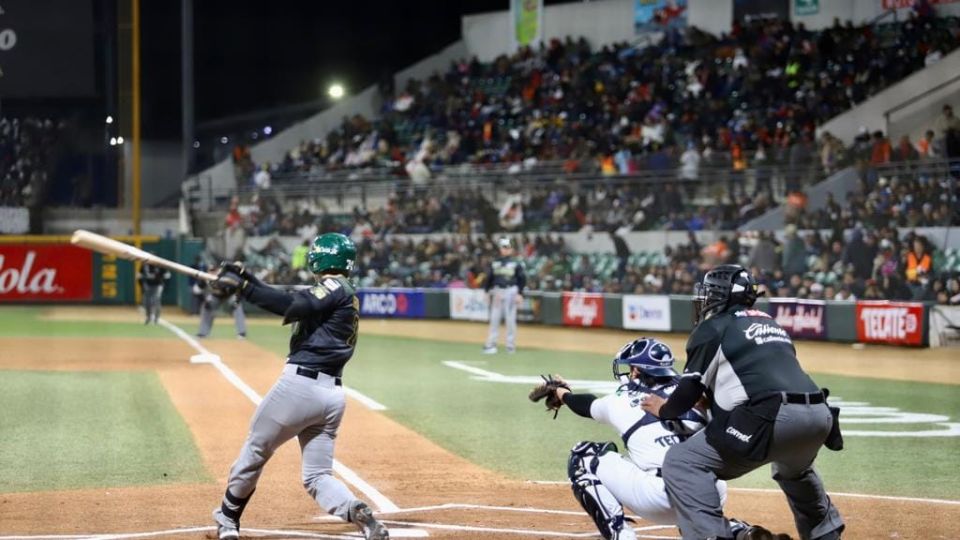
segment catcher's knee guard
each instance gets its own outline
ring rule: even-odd
[[[607,540],[621,540],[636,538],[631,527],[625,526],[623,506],[600,481],[596,474],[600,456],[610,452],[617,452],[617,445],[611,442],[601,443],[585,441],[577,444],[572,448],[568,464],[568,474],[574,496],[595,523],[602,536]]]

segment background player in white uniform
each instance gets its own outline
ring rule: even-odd
[[[620,454],[615,443],[582,441],[573,447],[569,460],[568,471],[575,497],[593,519],[604,538],[611,540],[635,539],[635,531],[624,523],[624,506],[643,518],[658,524],[673,525],[677,523],[676,513],[667,497],[660,469],[668,449],[704,427],[708,420],[703,412],[693,408],[675,421],[663,421],[645,412],[640,406],[643,396],[653,393],[666,397],[677,387],[678,375],[673,369],[674,359],[670,347],[654,338],[640,338],[624,346],[613,360],[614,377],[623,384],[615,393],[599,398],[589,394],[576,394],[564,388],[557,389],[557,396],[576,414],[610,425],[616,429],[627,448],[626,456]],[[723,502],[726,498],[726,483],[719,480],[716,486]],[[733,520],[733,524],[739,532],[749,530],[747,524]]]

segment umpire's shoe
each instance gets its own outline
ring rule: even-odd
[[[217,524],[217,534],[216,538],[220,540],[237,540],[240,538],[239,531],[239,523],[238,523],[223,515],[220,509],[213,510],[213,518]]]
[[[758,525],[753,525],[735,534],[735,540],[791,540],[791,536],[784,534],[775,534],[763,527]]]
[[[360,529],[366,540],[389,540],[389,533],[385,526],[375,519],[373,512],[365,502],[359,500],[352,504],[349,510],[349,521],[357,525]]]

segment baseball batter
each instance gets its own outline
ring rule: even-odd
[[[641,338],[625,345],[613,360],[614,378],[623,385],[614,393],[601,398],[588,394],[573,393],[563,381],[553,389],[556,408],[565,403],[575,414],[612,426],[619,434],[627,450],[625,457],[619,453],[616,444],[585,441],[574,445],[569,458],[568,474],[575,497],[607,540],[624,540],[636,538],[634,530],[625,523],[624,506],[647,520],[658,524],[675,525],[677,521],[676,513],[665,491],[661,468],[668,449],[704,427],[707,421],[705,414],[697,409],[689,411],[676,421],[662,422],[639,407],[643,397],[650,394],[668,397],[676,387],[678,375],[673,369],[674,359],[670,347],[654,338]],[[716,481],[716,489],[723,502],[726,494],[726,482]],[[746,531],[751,527],[744,522],[734,521],[738,531]],[[532,400],[539,388],[551,386],[549,380],[531,393]]]
[[[488,270],[484,286],[485,291],[490,294],[490,323],[488,336],[483,352],[487,354],[497,354],[497,344],[501,320],[505,319],[506,329],[506,348],[508,353],[515,353],[515,344],[517,324],[517,311],[523,299],[522,295],[526,280],[522,263],[514,255],[514,249],[510,238],[503,237],[498,240],[498,245],[500,257],[494,260]]]
[[[161,305],[161,298],[165,281],[171,278],[171,273],[162,267],[152,265],[148,263],[143,263],[140,268],[138,279],[141,288],[143,305],[145,313],[145,320],[144,324],[157,323],[160,315]]]
[[[348,276],[354,265],[356,254],[355,244],[343,234],[327,233],[314,239],[306,263],[318,282],[311,288],[290,293],[267,286],[237,264],[225,265],[213,287],[237,294],[268,311],[283,317],[283,324],[291,324],[290,352],[282,374],[255,411],[246,441],[232,467],[220,507],[213,512],[220,539],[238,539],[241,516],[254,491],[263,468],[278,448],[293,437],[297,437],[302,451],[302,482],[310,496],[327,512],[356,525],[367,540],[388,540],[388,530],[377,521],[368,505],[355,497],[343,483],[332,475],[334,442],[345,408],[345,399],[341,381],[342,370],[354,353],[359,330],[359,302]]]
[[[739,539],[723,515],[720,496],[714,486],[714,479],[734,479],[771,462],[773,475],[787,498],[801,539],[839,540],[845,525],[812,464],[822,445],[836,449],[834,434],[839,438],[839,429],[826,402],[826,396],[800,366],[790,335],[765,312],[751,308],[759,295],[757,283],[751,274],[740,265],[722,265],[706,273],[696,291],[694,311],[699,320],[687,343],[688,360],[680,384],[668,399],[653,394],[644,398],[642,408],[663,419],[682,417],[705,391],[711,399],[712,420],[706,429],[667,451],[663,472],[667,492],[677,511],[683,539]],[[769,532],[756,538],[773,538]]]

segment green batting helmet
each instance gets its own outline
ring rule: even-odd
[[[334,272],[340,272],[347,275],[353,270],[356,257],[356,247],[353,241],[345,235],[337,233],[325,233],[315,238],[307,256],[307,263],[309,270],[315,274]]]

